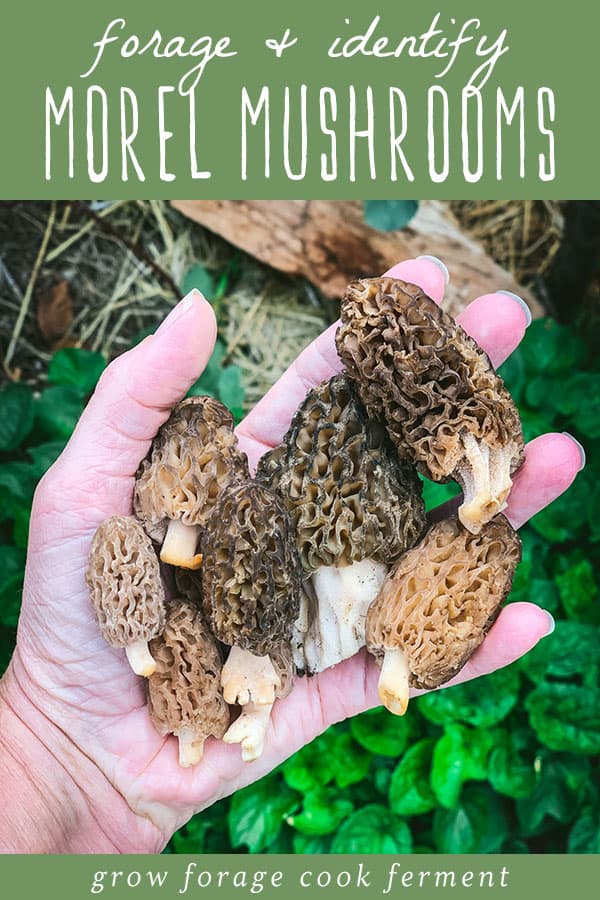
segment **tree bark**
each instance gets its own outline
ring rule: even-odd
[[[544,314],[540,303],[504,269],[493,261],[480,244],[465,235],[449,208],[438,201],[423,201],[409,226],[400,231],[382,232],[365,224],[360,201],[237,201],[172,201],[175,208],[261,261],[284,272],[305,277],[330,298],[339,298],[349,282],[357,277],[376,276],[403,259],[427,254],[437,256],[447,264],[451,276],[444,306],[454,316],[470,301],[481,294],[503,289],[519,294],[529,305],[534,316]]]

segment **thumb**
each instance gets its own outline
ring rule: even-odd
[[[64,505],[80,506],[82,500],[98,508],[107,509],[117,496],[123,496],[123,487],[134,474],[148,451],[152,440],[176,403],[181,400],[206,366],[215,345],[217,327],[213,309],[198,291],[192,291],[173,309],[154,334],[114,360],[105,370],[63,454],[45,477],[46,486],[54,488],[60,482]]]

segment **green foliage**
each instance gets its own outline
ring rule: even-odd
[[[600,630],[598,580],[600,568],[599,385],[598,366],[574,332],[546,320],[532,323],[520,348],[500,370],[519,405],[528,439],[544,431],[572,431],[587,447],[588,465],[564,496],[522,529],[523,558],[514,581],[510,602],[530,600],[551,611],[557,620],[556,630],[517,664],[472,683],[434,692],[412,702],[406,717],[399,720],[380,708],[336,725],[265,778],[193,817],[171,840],[170,852],[377,852],[525,852],[547,850],[593,853],[600,852]],[[47,387],[36,396],[25,386],[9,384],[0,389],[0,665],[5,665],[12,651],[20,602],[29,512],[35,485],[61,451],[106,363],[99,354],[70,349],[57,352],[50,363]],[[229,363],[223,343],[219,340],[207,369],[191,391],[219,397],[240,418],[244,399],[239,368]],[[218,275],[196,267],[188,273],[184,288],[199,287],[215,305],[227,289],[234,265]],[[428,510],[456,496],[456,484],[438,485],[425,481],[424,494]]]
[[[416,213],[418,208],[418,202],[413,200],[373,200],[364,202],[364,218],[368,225],[381,231],[391,231],[403,228],[409,223]]]

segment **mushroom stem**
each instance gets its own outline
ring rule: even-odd
[[[269,656],[257,656],[239,646],[234,645],[222,670],[221,677],[224,698],[227,703],[245,706],[249,704],[270,705],[274,702],[276,689],[281,686],[281,680]]]
[[[150,652],[146,641],[140,640],[125,647],[127,658],[130,665],[135,674],[146,677],[148,677],[153,674],[156,668],[156,663]]]
[[[313,605],[314,613],[303,638],[303,653],[306,669],[311,672],[319,672],[352,656],[365,644],[365,620],[368,609],[380,590],[387,573],[386,565],[368,558],[349,565],[322,567],[312,575],[312,587],[316,599]]]
[[[262,755],[266,733],[273,704],[256,704],[251,702],[245,705],[241,714],[224,735],[223,739],[224,743],[241,743],[242,757],[243,761],[254,761]]]
[[[161,549],[160,558],[162,562],[188,569],[199,569],[202,563],[202,555],[196,553],[197,546],[200,533],[200,526],[184,524],[180,519],[170,519],[164,541]]]
[[[205,738],[200,736],[191,729],[185,728],[178,732],[179,754],[179,765],[182,767],[189,767],[197,764],[202,760]]]
[[[404,715],[407,709],[409,698],[409,669],[405,653],[400,649],[385,649],[385,652],[378,685],[379,697],[386,708],[395,715]]]
[[[500,448],[492,448],[478,441],[470,432],[460,438],[464,448],[464,456],[456,474],[463,487],[464,499],[458,511],[459,518],[464,527],[472,533],[477,534],[485,523],[489,521],[506,506],[506,502],[511,486],[510,468],[515,455],[515,448],[513,444]]]

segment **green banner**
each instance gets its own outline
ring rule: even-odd
[[[48,895],[66,900],[79,900],[87,896],[101,896],[103,900],[121,900],[152,897],[156,900],[209,897],[225,900],[252,896],[293,898],[336,897],[371,899],[414,895],[422,900],[451,896],[502,897],[512,900],[543,896],[546,900],[563,899],[575,891],[578,900],[597,897],[599,863],[596,857],[576,856],[530,856],[508,855],[470,856],[421,855],[411,856],[272,856],[222,855],[198,857],[188,856],[108,856],[97,857],[12,857],[3,861],[3,887],[8,897],[15,894],[29,898]]]
[[[0,196],[4,198],[146,197],[271,198],[505,197],[590,198],[598,189],[599,124],[589,102],[597,77],[598,6],[574,0],[558,12],[545,3],[422,0],[417,4],[400,4],[399,0],[283,3],[274,1],[205,3],[108,0],[99,4],[58,0],[45,4],[14,3],[3,11],[1,75],[3,126]]]

